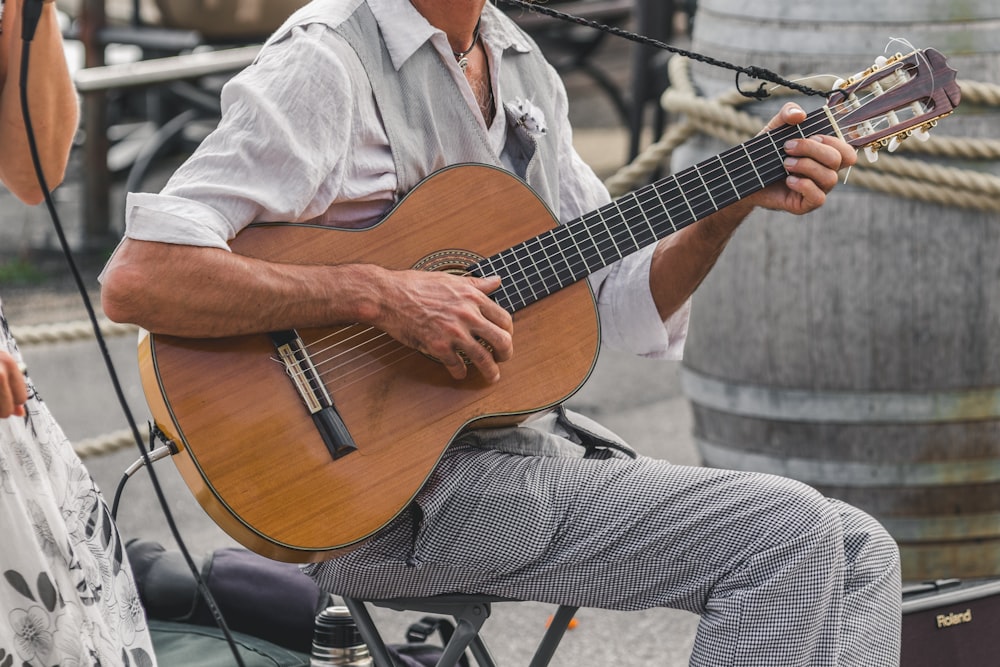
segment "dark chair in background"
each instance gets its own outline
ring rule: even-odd
[[[121,211],[111,211],[112,190],[119,175],[127,174],[125,191],[140,190],[152,164],[172,151],[188,151],[203,138],[219,114],[219,89],[230,76],[249,62],[228,63],[194,74],[181,68],[175,75],[159,75],[144,82],[141,72],[122,83],[119,73],[95,74],[108,69],[108,54],[123,47],[135,50],[131,59],[138,66],[174,56],[186,56],[208,51],[229,52],[235,47],[259,44],[285,17],[308,0],[268,0],[262,3],[232,0],[131,0],[129,16],[108,18],[104,0],[77,0],[72,24],[63,37],[83,43],[86,68],[78,73],[78,85],[83,98],[83,127],[86,138],[82,148],[82,193],[83,248],[103,252],[121,236],[112,226],[121,220]]]
[[[561,74],[579,70],[591,78],[608,96],[624,126],[630,127],[630,106],[627,99],[628,91],[599,64],[600,49],[610,35],[605,32],[565,21],[539,13],[530,12],[500,3],[508,15],[537,42],[542,50]],[[549,0],[545,6],[565,13],[616,27],[625,27],[633,17],[636,0]]]
[[[166,154],[191,150],[205,135],[219,114],[219,89],[237,68],[194,76],[180,72],[174,78],[149,84],[97,87],[84,94],[84,127],[87,137],[84,147],[83,195],[85,244],[99,248],[114,243],[118,235],[110,224],[121,219],[110,210],[111,177],[126,173],[125,191],[141,190],[151,167]],[[85,42],[88,68],[104,66],[106,50],[123,44],[138,49],[140,61],[259,44],[292,12],[308,0],[131,0],[131,17],[114,25],[105,21],[104,0],[79,0],[82,8],[78,20],[65,36]],[[608,33],[501,4],[505,11],[533,37],[561,73],[581,72],[606,94],[622,124],[630,133],[630,158],[637,154],[650,103],[654,103],[652,126],[654,138],[661,133],[666,120],[656,101],[665,84],[665,55],[651,47],[634,46],[630,77],[621,75],[621,65],[605,60]],[[693,5],[693,0],[550,0],[548,6],[608,25],[633,28],[664,41],[671,39],[675,7]],[[143,8],[157,10],[154,19],[144,18]]]

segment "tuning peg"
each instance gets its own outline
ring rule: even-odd
[[[885,56],[879,55],[875,60],[875,68],[878,69],[883,67],[890,61]]]
[[[864,152],[867,159],[869,163],[874,163],[878,160],[878,156],[879,156],[877,147],[870,145],[864,147]]]
[[[834,83],[832,89],[833,90],[841,89],[847,87],[848,81],[842,78],[838,78]]]
[[[926,141],[930,139],[930,133],[922,127],[917,127],[910,132],[910,135],[920,141]]]
[[[888,151],[891,153],[895,152],[901,145],[902,141],[898,135],[896,136],[892,136],[889,141],[887,147]]]

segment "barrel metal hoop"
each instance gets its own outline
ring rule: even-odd
[[[796,457],[779,457],[715,444],[696,437],[696,444],[704,464],[709,467],[739,470],[750,470],[792,478],[811,485],[861,487],[963,485],[977,483],[986,484],[1000,482],[1000,459],[980,459],[914,463],[910,462],[884,462],[872,463],[852,461],[812,459]],[[808,451],[808,447],[804,446],[799,451]]]
[[[958,542],[978,540],[996,540],[1000,535],[1000,512],[989,512],[973,514],[912,517],[880,517],[880,522],[898,543],[906,543],[925,544],[931,542]]]
[[[778,388],[725,381],[682,367],[681,379],[684,392],[693,403],[722,412],[743,416],[782,421],[861,424],[884,423],[928,423],[1000,419],[1000,387],[982,387],[974,389],[945,391],[899,392],[829,391]]]

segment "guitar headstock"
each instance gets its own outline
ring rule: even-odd
[[[857,148],[863,148],[871,161],[877,158],[877,151],[884,147],[893,152],[904,138],[913,136],[919,139],[927,139],[927,133],[939,119],[952,113],[961,100],[960,88],[956,82],[956,71],[948,66],[945,57],[935,49],[922,49],[905,56],[898,54],[890,58],[879,58],[872,67],[846,81],[838,81],[826,105],[845,141]]]

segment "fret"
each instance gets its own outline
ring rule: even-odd
[[[557,236],[554,231],[538,237],[542,241],[537,252],[543,253],[551,270],[550,279],[544,281],[544,290],[547,294],[568,284],[566,280],[568,265],[563,259]]]
[[[719,163],[720,163],[722,172],[725,174],[730,185],[737,200],[742,199],[744,195],[740,191],[733,179],[731,172],[735,170],[727,164],[726,159],[728,157],[735,157],[735,154],[731,151],[727,151],[727,152],[718,156]]]
[[[720,160],[727,175],[730,183],[739,200],[760,189],[757,177],[753,175],[753,168],[742,150],[731,150],[720,155]]]
[[[770,132],[766,135],[770,141],[774,154],[769,160],[762,159],[761,161],[764,165],[764,173],[770,175],[769,181],[775,181],[779,180],[788,174],[783,162],[786,156],[783,148],[784,144],[796,134],[796,126],[786,126]],[[775,141],[776,137],[780,141]]]
[[[619,207],[617,201],[605,208],[612,216],[610,220],[612,231],[612,237],[615,241],[616,248],[621,256],[625,256],[639,249],[640,247],[631,231],[631,226]],[[611,211],[612,208],[616,210]]]
[[[720,209],[712,195],[711,189],[708,183],[705,179],[697,163],[693,168],[706,192],[712,205],[712,208],[716,211]]]
[[[579,218],[564,225],[571,231],[574,238],[584,242],[592,248],[597,260],[596,264],[592,265],[591,260],[587,259],[587,255],[581,252],[588,270],[591,273],[610,263],[604,259],[597,241],[594,236],[590,227],[586,222],[586,218]],[[582,234],[574,230],[581,229],[586,233],[586,239],[581,238]]]
[[[588,263],[577,240],[576,236],[568,225],[563,225],[556,228],[553,232],[556,236],[562,235],[564,238],[558,242],[562,248],[564,241],[568,242],[569,250],[573,250],[578,258],[579,267],[574,268],[574,264],[577,264],[577,259],[571,264],[565,251],[562,253],[567,265],[570,276],[574,279],[578,279],[587,275],[590,273]]]
[[[628,217],[624,215],[624,213],[621,208],[621,204],[620,200],[615,200],[614,205],[618,212],[619,216],[623,222],[622,226],[628,233],[632,248],[638,249],[642,246],[637,240],[633,232],[630,224],[628,224]]]
[[[603,223],[603,219],[599,210],[587,214],[583,219],[584,224],[592,235],[601,261],[609,263],[613,262],[616,255],[616,251],[608,229]]]
[[[495,256],[483,259],[479,262],[469,268],[468,274],[473,276],[480,277],[499,276],[501,279],[501,287],[493,293],[493,299],[502,307],[510,313],[514,310],[512,301],[508,293],[510,287],[514,285],[514,280],[511,279],[510,272],[497,270],[495,264],[502,261],[502,255],[495,255]]]
[[[648,212],[652,213],[648,206],[644,206],[638,192],[627,197],[632,203],[630,210],[634,209],[638,211],[644,224],[636,226],[633,231],[638,247],[644,247],[654,242],[659,239],[661,235],[657,234],[653,221],[649,217]],[[624,201],[625,197],[618,201]]]
[[[557,272],[560,287],[570,284],[576,280],[579,276],[571,264],[567,255],[567,249],[572,250],[575,246],[568,229],[563,226],[558,226],[552,230],[551,235],[554,242],[553,245],[558,253],[558,258],[564,268],[559,268]]]
[[[499,289],[491,295],[494,301],[505,310],[511,313],[515,312],[517,309],[513,301],[504,286],[503,284]]]
[[[747,144],[745,143],[741,145],[741,147],[746,155],[748,163],[753,170],[756,175],[762,189],[767,186],[757,170],[752,157],[749,152],[747,148]]]
[[[719,210],[741,198],[720,156],[716,156],[702,163],[699,173],[710,194],[715,210]]]
[[[692,167],[679,172],[675,178],[679,186],[678,191],[690,214],[691,219],[695,220],[699,218],[692,203],[695,197],[689,197],[686,192],[697,194],[704,189],[697,178],[697,174],[695,169]]]
[[[534,239],[526,244],[533,263],[538,264],[540,254],[545,262],[542,269],[538,273],[541,278],[541,284],[539,287],[543,288],[558,282],[558,272],[555,266],[552,262],[551,255],[547,251],[543,241],[550,238],[551,234],[545,234]],[[542,289],[543,294],[550,293]],[[547,265],[548,271],[544,270]]]
[[[669,210],[662,197],[657,184],[653,183],[649,188],[655,195],[660,207],[667,219],[667,221],[671,227],[670,233],[677,231],[677,226],[674,222]]]
[[[530,292],[530,300],[526,292],[521,299],[526,303],[529,303],[539,298],[535,288],[535,283],[529,277],[537,274],[537,266],[532,260],[524,242],[510,249],[510,255],[520,271],[520,275],[524,277],[522,283],[528,292]],[[535,270],[528,272],[525,267],[530,267]]]
[[[506,297],[509,303],[507,309],[513,312],[514,297],[511,293],[511,289],[517,292],[517,301],[524,301],[524,296],[521,291],[520,287],[524,280],[523,272],[511,270],[506,260],[507,253],[502,253],[494,256],[497,261],[503,265],[503,270],[497,271],[493,271],[492,273],[501,275],[501,290]],[[488,262],[492,268],[494,264],[491,258],[487,258],[486,262]]]
[[[601,223],[601,225],[612,245],[614,249],[614,255],[618,257],[624,256],[621,252],[615,239],[614,235],[605,218],[604,213],[607,207],[603,207],[595,212]]]
[[[672,226],[675,231],[683,227],[691,221],[693,212],[687,205],[686,201],[681,195],[681,191],[676,177],[662,181],[659,190],[664,204],[664,208],[671,220]]]
[[[784,155],[783,149],[778,146],[774,139],[775,132],[771,131],[764,134],[763,136],[767,138],[770,142],[775,154],[779,156],[779,158]],[[782,170],[785,170],[787,174],[787,172],[782,164]]]
[[[510,281],[517,292],[519,302],[526,303],[528,298],[528,292],[530,292],[530,286],[524,269],[517,260],[514,249],[510,249],[504,253],[504,261],[505,265],[509,266],[508,270],[512,280]]]

